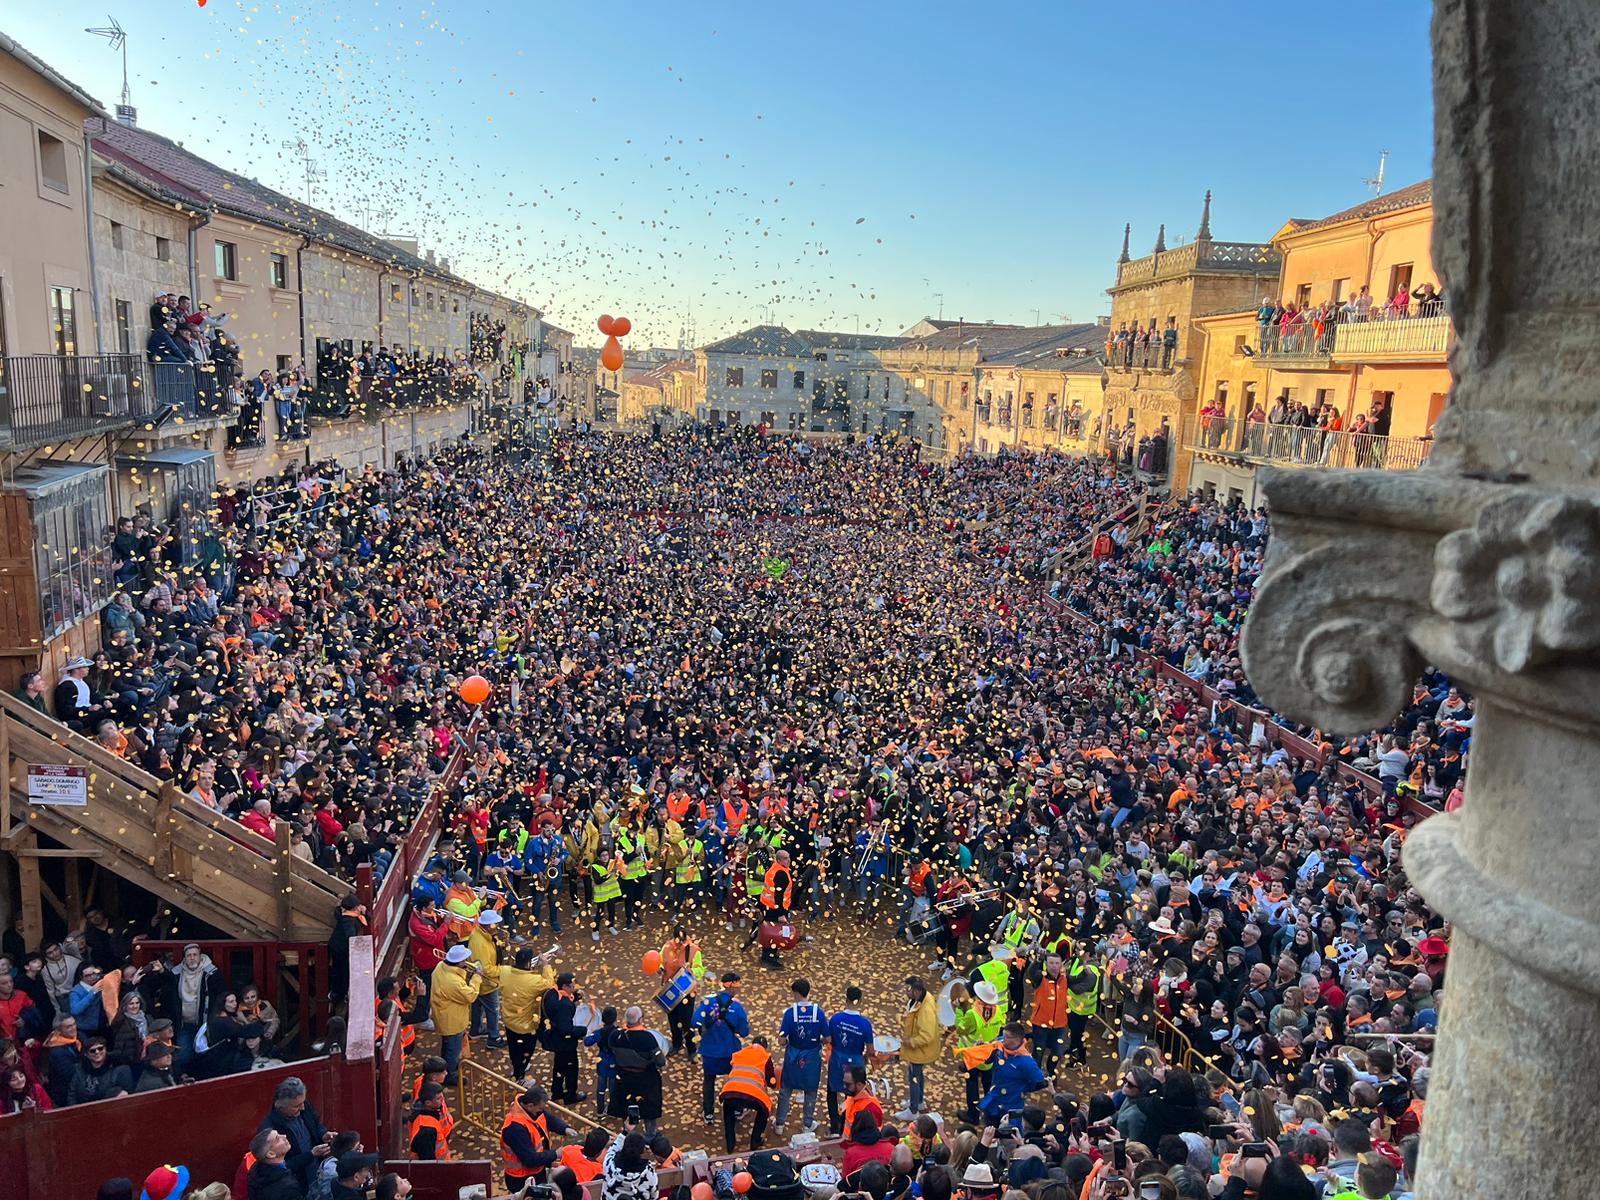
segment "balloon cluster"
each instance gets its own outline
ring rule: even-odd
[[[625,317],[612,317],[608,315],[602,315],[597,322],[599,330],[608,336],[601,351],[600,360],[604,369],[613,372],[621,371],[624,361],[624,355],[618,339],[628,334],[631,330],[631,321]]]

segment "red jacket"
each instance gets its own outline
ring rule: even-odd
[[[18,1025],[24,1010],[34,1006],[31,997],[17,989],[9,999],[0,999],[0,1031],[6,1038],[16,1040]]]
[[[252,808],[239,817],[240,824],[269,841],[275,841],[275,829],[271,818]]]
[[[441,921],[436,925],[425,920],[415,909],[411,911],[408,921],[408,928],[411,940],[411,954],[415,968],[420,973],[428,974],[442,961],[446,950],[447,931],[445,922]]]

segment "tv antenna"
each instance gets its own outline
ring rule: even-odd
[[[137,113],[131,104],[128,76],[127,47],[127,34],[113,16],[108,15],[109,27],[88,27],[84,31],[92,35],[105,39],[113,51],[121,50],[122,62],[122,85],[120,102],[116,111],[117,121],[127,124],[133,124]]]
[[[326,178],[326,171],[318,166],[317,162],[310,156],[310,150],[305,140],[302,138],[281,143],[283,149],[292,150],[301,159],[306,189],[306,201],[308,205],[314,204],[314,190],[316,183]]]
[[[1364,180],[1364,185],[1370,189],[1375,196],[1381,195],[1384,185],[1387,159],[1389,155],[1389,151],[1385,149],[1380,151],[1379,165],[1375,176]]]

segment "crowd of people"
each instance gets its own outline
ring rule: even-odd
[[[1374,298],[1366,285],[1342,300],[1328,300],[1316,305],[1308,300],[1286,300],[1264,299],[1257,310],[1258,339],[1257,348],[1262,353],[1325,355],[1332,349],[1335,330],[1339,325],[1378,321],[1436,317],[1444,313],[1445,295],[1429,282],[1412,289],[1407,279],[1398,283],[1394,295],[1388,299]]]
[[[245,819],[289,820],[312,855],[343,867],[381,855],[405,828],[468,721],[458,683],[473,672],[494,682],[452,799],[451,835],[413,893],[413,979],[397,982],[381,1015],[439,1036],[438,1080],[448,1085],[469,1039],[509,1049],[513,1076],[527,1083],[548,1051],[550,1087],[529,1083],[521,1116],[508,1112],[505,1165],[514,1169],[529,1122],[539,1128],[536,1174],[558,1157],[544,1102],[576,1106],[587,1041],[606,1080],[608,1112],[638,1125],[640,1153],[661,1116],[649,1075],[672,1049],[699,1057],[703,1113],[728,1144],[750,1111],[757,1145],[795,1093],[808,1126],[822,1091],[854,1178],[881,1158],[890,1177],[980,1193],[1079,1181],[1102,1161],[1100,1195],[1193,1194],[1188,1172],[1263,1196],[1335,1195],[1322,1167],[1369,1190],[1402,1159],[1426,1098],[1426,1057],[1448,946],[1441,923],[1408,885],[1398,862],[1405,824],[1382,795],[1259,738],[1242,708],[1200,706],[1138,647],[1242,701],[1255,699],[1238,665],[1236,637],[1267,539],[1264,515],[1207,503],[1154,508],[1149,527],[1132,524],[1138,492],[1112,464],[1051,454],[924,462],[913,445],[873,440],[815,446],[748,432],[561,436],[545,461],[507,465],[467,446],[393,471],[317,478],[293,508],[293,519],[263,530],[246,502],[219,529],[221,586],[179,571],[154,547],[132,548],[125,580],[149,618],[129,639],[175,679],[162,699],[116,693],[56,710],[170,770],[190,795]],[[744,1013],[732,970],[718,988],[697,973],[697,928],[749,925],[750,953],[769,968],[801,945],[807,919],[840,912],[928,948],[928,968],[907,980],[904,1011],[876,1017],[845,1008],[829,1014],[799,986],[788,1012]],[[1431,675],[1389,736],[1352,742],[1343,761],[1371,761],[1391,792],[1453,790],[1465,768],[1471,704]],[[672,1000],[670,1045],[656,1048],[638,1008],[579,1017],[584,959],[660,907],[682,926],[658,951],[658,988]],[[923,1095],[930,1072],[963,1076],[968,1109],[934,1126]],[[1098,1016],[1117,1029],[1116,1058],[1124,1064],[1108,1094],[1090,1094],[1075,1066],[1107,1053]],[[566,962],[538,960],[523,943],[566,923],[587,936]],[[868,1066],[906,1069],[906,1103],[894,1116],[872,1098]],[[417,1088],[424,1153],[443,1094]],[[1108,517],[1131,521],[1090,555],[1074,552]],[[1049,605],[1045,577],[1086,626]],[[894,1173],[906,1144],[919,1171]]]

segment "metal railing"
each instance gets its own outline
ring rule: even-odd
[[[174,408],[181,417],[194,419],[227,415],[229,409],[216,368],[212,364],[168,363],[146,363],[146,369],[154,399],[154,409],[158,412],[168,407]]]
[[[1331,357],[1338,360],[1397,355],[1413,355],[1441,361],[1447,353],[1451,332],[1451,325],[1448,317],[1440,311],[1429,314],[1337,325]]]
[[[87,356],[30,355],[0,359],[0,443],[17,447],[43,444],[66,437],[86,435],[148,419],[154,410],[154,400],[147,390],[142,356],[131,354],[106,354]]]
[[[1166,347],[1160,342],[1159,337],[1152,337],[1148,344],[1138,340],[1131,343],[1113,343],[1106,364],[1108,370],[1118,372],[1131,370],[1169,372],[1173,370],[1179,356],[1179,346]]]
[[[524,1090],[513,1080],[470,1058],[463,1058],[459,1065],[454,1114],[459,1121],[497,1140],[511,1104],[521,1096]],[[613,1132],[619,1132],[607,1119],[581,1113],[548,1101],[545,1107],[559,1116],[577,1131],[599,1126]]]
[[[1331,356],[1338,325],[1332,321],[1322,322],[1308,318],[1301,323],[1289,326],[1271,325],[1260,327],[1260,341],[1256,356],[1266,364],[1279,364],[1290,362],[1326,362]]]
[[[1184,444],[1187,449],[1204,453],[1230,455],[1253,462],[1337,468],[1411,470],[1425,464],[1434,441],[1431,437],[1396,437],[1342,430],[1333,431],[1280,423],[1243,421],[1235,417],[1200,417],[1186,426]]]

